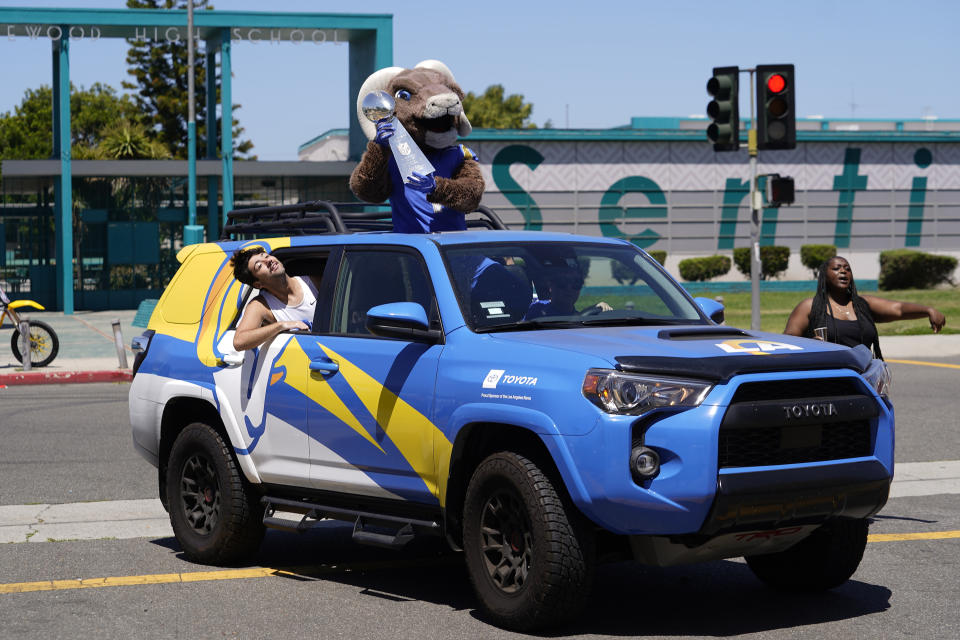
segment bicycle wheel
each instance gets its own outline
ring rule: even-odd
[[[40,367],[47,366],[57,355],[59,348],[59,340],[54,330],[49,325],[41,321],[29,320],[29,339],[30,361],[32,367]],[[14,356],[19,362],[23,363],[23,355],[20,350],[20,333],[17,327],[12,334],[11,345]]]

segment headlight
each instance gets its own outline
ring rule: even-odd
[[[700,404],[712,388],[712,384],[701,381],[666,377],[630,374],[612,370],[590,370],[585,377],[582,389],[584,396],[605,411],[614,414],[640,415],[661,407],[694,407]]]
[[[892,375],[886,363],[878,359],[874,359],[866,371],[862,374],[864,378],[879,395],[885,398],[889,395],[892,384]]]

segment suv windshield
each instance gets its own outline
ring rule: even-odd
[[[580,241],[576,242],[521,242],[476,244],[447,247],[443,250],[453,281],[459,303],[469,326],[476,331],[520,330],[533,328],[602,325],[698,324],[704,321],[698,309],[678,286],[648,257],[633,246]]]

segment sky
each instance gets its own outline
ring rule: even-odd
[[[532,121],[541,127],[601,129],[625,125],[638,116],[671,117],[703,116],[709,97],[704,88],[714,66],[751,68],[759,64],[793,63],[796,68],[796,109],[799,117],[882,119],[960,118],[960,39],[956,35],[960,6],[958,0],[806,0],[794,3],[777,0],[595,0],[574,3],[509,0],[466,2],[351,0],[213,0],[217,9],[257,11],[391,14],[393,18],[393,65],[410,66],[430,57],[448,64],[464,91],[479,94],[492,84],[502,84],[507,94],[520,94],[533,106]],[[355,96],[347,96],[347,44],[304,45],[239,42],[233,45],[233,102],[243,106],[235,113],[259,160],[296,160],[298,146],[326,131],[348,126]],[[14,110],[27,89],[52,83],[50,42],[5,37],[0,35],[0,114]],[[71,81],[83,88],[100,81],[119,89],[127,74],[125,41],[118,39],[74,41],[71,46]],[[125,0],[0,0],[0,7],[125,8]],[[741,90],[741,114],[748,113],[746,89]]]

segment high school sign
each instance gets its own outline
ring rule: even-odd
[[[148,41],[187,42],[187,11],[181,10],[23,8],[0,8],[0,36],[13,40],[46,38],[52,42],[53,134],[54,156],[60,160],[60,174],[55,189],[55,202],[57,233],[57,297],[65,314],[73,314],[73,246],[70,132],[70,45],[72,41],[117,38]],[[349,48],[349,92],[343,99],[344,113],[350,125],[350,149],[352,157],[359,158],[367,141],[354,117],[354,99],[366,77],[375,70],[392,65],[392,17],[388,15],[269,13],[204,10],[194,14],[195,38],[206,43],[207,68],[212,69],[219,64],[220,74],[208,73],[207,98],[208,111],[214,112],[217,104],[216,76],[221,79],[220,94],[221,122],[232,123],[231,42],[242,40],[254,43],[288,43],[301,46],[345,43]],[[233,143],[231,126],[222,129],[220,154],[223,164],[221,184],[223,211],[233,209]],[[216,149],[207,147],[207,157],[216,157]]]

